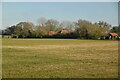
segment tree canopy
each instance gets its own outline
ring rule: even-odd
[[[61,37],[75,38],[88,39],[97,39],[103,36],[107,36],[110,32],[118,33],[120,35],[119,29],[120,31],[120,26],[117,26],[111,27],[111,25],[106,22],[102,21],[96,22],[97,23],[92,23],[89,21],[85,20],[81,20],[81,19],[76,22],[66,21],[64,21],[60,22],[54,19],[48,19],[41,17],[43,18],[38,19],[38,25],[34,25],[33,23],[29,22],[21,22],[16,25],[11,26],[7,28],[4,30],[2,30],[4,36],[5,35],[11,35],[13,37],[27,38],[34,37],[34,38],[37,37],[41,37],[39,38],[46,37],[52,37],[48,35],[50,31],[56,31],[54,32],[58,34],[55,34],[51,36],[53,37],[58,37],[59,35],[59,39]],[[69,32],[70,33],[62,34],[58,33],[62,30],[68,30]]]

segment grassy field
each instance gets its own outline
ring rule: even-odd
[[[118,43],[117,41],[99,40],[88,40],[68,39],[3,39],[3,47],[2,45],[3,53],[3,78],[114,78],[118,77]]]

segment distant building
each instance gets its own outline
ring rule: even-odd
[[[109,39],[117,39],[118,38],[118,34],[116,33],[110,33],[109,35]]]
[[[54,31],[50,31],[49,34],[50,35],[54,35],[58,33]]]
[[[71,31],[65,30],[61,30],[60,33],[62,34],[69,33]]]

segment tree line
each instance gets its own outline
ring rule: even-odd
[[[111,27],[111,25],[104,21],[100,21],[95,23],[91,23],[90,21],[85,20],[81,20],[81,19],[76,22],[64,21],[60,22],[56,20],[52,19],[41,18],[37,20],[38,24],[36,25],[30,22],[21,22],[16,25],[11,26],[3,30],[2,31],[2,35],[11,35],[11,37],[16,38],[72,38],[89,39],[100,39],[102,37],[107,37],[110,32],[114,33],[118,33],[119,37],[120,35],[120,26],[117,26]],[[60,31],[63,30],[67,30],[70,32],[68,33],[61,34]],[[57,33],[55,34],[49,34],[50,31],[53,31]]]

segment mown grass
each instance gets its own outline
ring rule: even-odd
[[[97,40],[88,40],[70,39],[3,39],[3,78],[117,78],[118,76],[118,43],[117,41]]]

